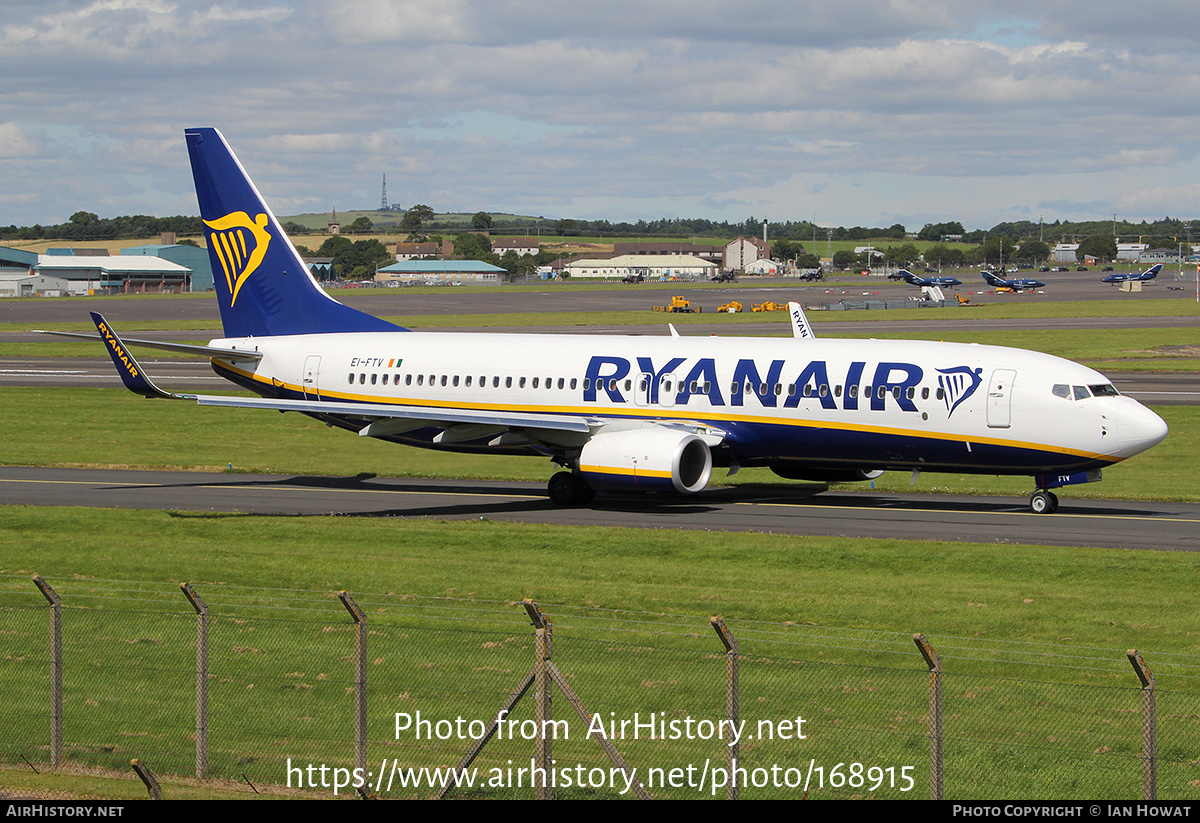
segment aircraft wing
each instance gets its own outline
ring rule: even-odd
[[[297,400],[211,395],[173,395],[177,399],[193,399],[200,405],[289,411],[346,416],[356,416],[376,420],[389,419],[419,421],[422,425],[453,424],[465,423],[497,427],[539,429],[587,433],[593,429],[586,418],[563,415],[531,414],[490,410],[455,409],[371,403]],[[598,419],[594,425],[603,425]]]

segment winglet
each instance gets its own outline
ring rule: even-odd
[[[173,394],[160,389],[151,381],[135,358],[101,314],[97,312],[91,312],[90,315],[97,328],[101,338],[105,344],[121,378],[127,388],[131,391],[146,397],[156,397],[176,399],[192,399],[186,396]]]
[[[788,306],[794,338],[816,338],[804,313],[800,304],[796,302],[789,302]]]

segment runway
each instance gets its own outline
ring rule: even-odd
[[[593,506],[561,509],[549,504],[543,485],[537,483],[257,475],[0,467],[0,501],[9,505],[66,506],[232,512],[253,515],[306,515],[463,520],[487,519],[501,522],[724,531],[751,531],[778,534],[1049,545],[1145,550],[1200,551],[1200,504],[1064,499],[1055,515],[1031,515],[1022,498],[840,492],[813,493],[811,486],[718,486],[692,497],[598,497]]]
[[[755,302],[797,300],[810,307],[844,301],[876,300],[893,301],[919,296],[919,289],[880,277],[835,274],[826,283],[808,284],[773,277],[751,287],[750,281],[719,286],[683,282],[652,286],[642,285],[596,288],[553,282],[487,289],[385,290],[332,289],[329,294],[340,302],[376,316],[467,315],[479,314],[626,311],[650,312],[651,306],[667,303],[674,294],[684,296],[705,313],[715,313],[716,307],[734,299],[742,303],[747,313]],[[62,298],[50,300],[0,299],[0,323],[88,323],[88,311],[101,311],[111,322],[217,321],[219,314],[215,297],[211,294],[149,299],[138,297]],[[1020,305],[1067,301],[1119,301],[1129,304],[1150,300],[1177,300],[1184,316],[1195,307],[1195,282],[1175,281],[1173,273],[1147,283],[1140,293],[1122,293],[1111,285],[1100,282],[1100,272],[1044,274],[1048,287],[1036,293],[997,294],[978,279],[945,292],[952,300],[954,291],[978,304]],[[1052,328],[1081,321],[1069,319],[1042,321]],[[968,306],[957,319],[976,328]],[[1130,318],[1141,325],[1158,325],[1159,318]],[[919,328],[928,328],[928,320],[909,321]],[[1184,321],[1195,327],[1198,318],[1188,317]],[[786,328],[786,316],[780,312],[780,323]],[[886,321],[887,311],[880,310],[880,321]],[[1096,320],[1083,319],[1089,328]],[[671,317],[660,314],[664,324]],[[851,325],[862,330],[859,322]]]

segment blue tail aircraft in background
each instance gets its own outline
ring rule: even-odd
[[[1131,272],[1127,273],[1115,273],[1102,278],[1102,282],[1118,283],[1125,282],[1147,281],[1155,279],[1162,268],[1162,264],[1156,264],[1144,272],[1136,273]]]
[[[886,470],[1025,475],[1035,479],[1029,505],[1034,512],[1052,512],[1059,504],[1051,488],[1100,479],[1100,470],[1158,444],[1168,433],[1163,419],[1131,398],[1121,396],[1103,374],[1065,359],[1013,348],[938,342],[814,338],[797,314],[791,338],[555,334],[437,333],[410,331],[338,303],[320,288],[221,134],[213,128],[187,129],[186,138],[215,277],[224,335],[204,346],[124,340],[98,313],[92,317],[127,388],[143,396],[190,400],[204,405],[297,412],[364,437],[417,447],[469,453],[539,456],[562,468],[549,479],[548,496],[557,505],[584,504],[598,492],[700,492],[709,484],[713,467],[767,467],[783,478],[831,482],[871,479]],[[129,342],[207,357],[216,373],[258,396],[175,395],[156,386],[126,347]]]
[[[982,277],[987,283],[997,289],[1006,289],[1017,292],[1045,287],[1045,283],[1031,278],[1023,278],[1005,279],[991,271],[982,271]]]
[[[961,285],[962,281],[951,276],[920,277],[907,270],[901,270],[897,273],[909,284],[921,287],[937,287]]]

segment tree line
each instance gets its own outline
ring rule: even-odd
[[[39,224],[21,227],[14,225],[0,226],[0,240],[25,240],[58,239],[74,241],[83,241],[156,237],[163,232],[172,232],[178,235],[202,235],[203,225],[200,217],[183,216],[159,217],[140,215],[101,218],[93,213],[78,210],[66,223],[44,226]]]
[[[1138,223],[1104,221],[1004,222],[986,230],[966,231],[960,221],[928,223],[915,233],[916,240],[935,243],[922,254],[911,241],[879,248],[883,262],[907,267],[922,259],[929,265],[950,267],[1015,261],[1037,263],[1047,260],[1055,243],[1079,242],[1079,260],[1086,254],[1105,262],[1115,259],[1117,238],[1142,242],[1152,248],[1185,246],[1190,253],[1191,222],[1168,216],[1156,221]],[[753,216],[739,222],[678,218],[614,222],[539,218],[531,225],[528,218],[500,219],[480,210],[470,219],[473,230],[498,234],[536,230],[561,236],[694,238],[699,237],[729,238],[762,235],[763,221]],[[102,218],[92,212],[78,211],[61,225],[0,226],[0,240],[60,239],[72,243],[113,239],[152,238],[166,231],[185,236],[204,233],[199,216],[158,217],[142,215]],[[514,275],[526,273],[563,255],[544,251],[535,257],[510,252],[495,254],[486,235],[464,232],[462,224],[438,220],[434,208],[420,203],[404,211],[396,227],[422,240],[455,233],[456,256],[497,264]],[[857,241],[905,240],[911,235],[901,223],[885,227],[820,227],[809,221],[767,222],[767,233],[772,243],[771,255],[775,260],[792,261],[800,268],[815,268],[820,262],[804,242]],[[340,234],[326,239],[316,252],[302,249],[307,256],[332,257],[341,277],[370,276],[378,266],[393,262],[384,245],[377,240],[354,241]],[[834,257],[834,265],[843,268],[872,264],[867,256],[840,250]],[[369,218],[359,217],[344,229],[351,234],[366,234],[378,229]],[[282,226],[289,235],[310,234],[305,227],[291,221]]]

